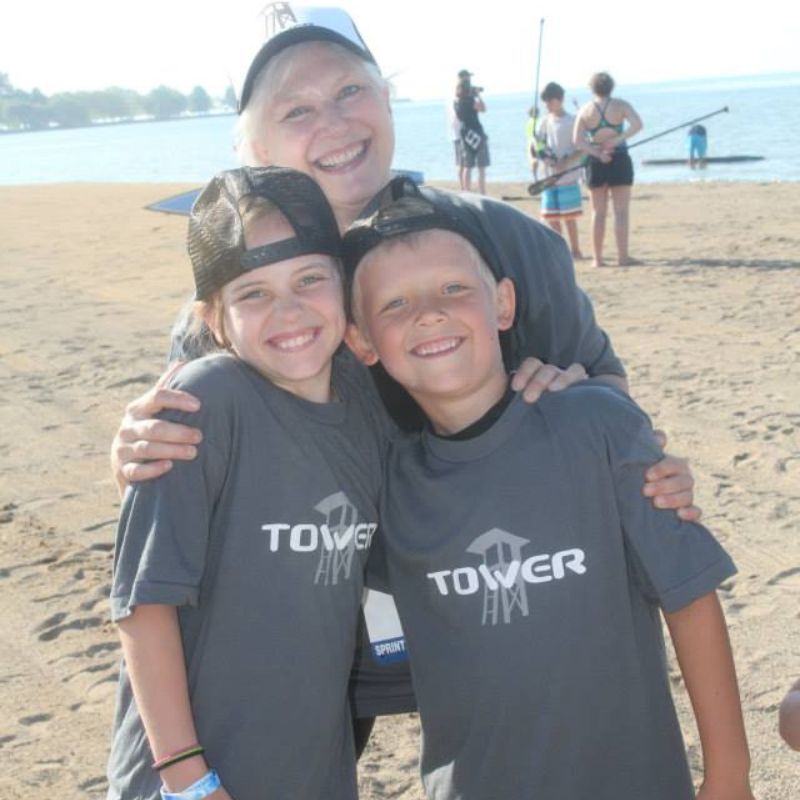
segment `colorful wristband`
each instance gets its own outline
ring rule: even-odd
[[[193,784],[180,792],[167,792],[163,786],[160,791],[162,800],[202,800],[221,787],[221,782],[218,773],[213,769]]]
[[[167,767],[201,754],[204,753],[204,749],[201,745],[197,744],[191,747],[181,750],[157,760],[153,762],[152,767],[154,770],[159,771]]]

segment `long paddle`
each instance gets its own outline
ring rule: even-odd
[[[719,114],[728,112],[729,108],[726,106],[715,111],[670,128],[647,138],[628,145],[628,149],[632,149],[668,134]],[[528,194],[534,197],[553,185],[563,176],[583,167],[583,162],[543,179],[531,183],[528,187]]]
[[[544,18],[540,18],[540,22],[537,61],[534,97],[534,111],[533,131],[534,133],[532,146],[536,149],[536,130],[539,121],[538,118],[539,112],[538,108],[539,98],[539,88],[540,68],[542,49]],[[533,170],[535,179],[537,178],[538,166],[538,159],[534,164]]]

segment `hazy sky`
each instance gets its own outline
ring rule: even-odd
[[[475,73],[474,81],[491,94],[533,90],[540,19],[545,18],[540,83],[555,79],[567,87],[584,86],[591,72],[609,70],[620,85],[692,78],[800,71],[797,42],[800,37],[800,6],[781,0],[759,0],[746,6],[720,0],[672,0],[658,3],[645,0],[574,0],[538,4],[523,0],[487,0],[480,2],[429,0],[347,0],[340,4],[350,12],[385,73],[393,77],[399,95],[415,99],[450,96],[457,71],[465,66]],[[8,0],[0,27],[0,71],[8,74],[13,85],[29,91],[36,86],[46,94],[116,85],[145,92],[162,83],[185,92],[200,84],[213,94],[224,92],[230,50],[237,42],[236,30],[267,4],[250,0],[223,0],[213,3],[184,0],[141,0],[131,3],[108,0]],[[340,5],[323,0],[314,5]]]

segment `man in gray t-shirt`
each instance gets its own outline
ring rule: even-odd
[[[281,797],[309,800],[353,800],[357,795],[354,754],[347,691],[363,584],[363,570],[376,528],[381,462],[386,436],[384,416],[366,373],[345,353],[334,360],[333,383],[339,402],[313,403],[277,388],[244,363],[226,355],[212,356],[186,365],[173,383],[203,400],[198,418],[205,436],[197,460],[181,463],[158,481],[136,484],[126,494],[119,527],[112,591],[112,617],[118,622],[144,603],[178,606],[193,716],[206,756],[235,800]],[[157,800],[161,781],[149,764],[153,761],[124,663],[120,680],[109,769],[109,798]]]

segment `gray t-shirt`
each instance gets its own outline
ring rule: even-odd
[[[563,159],[574,154],[577,151],[572,138],[575,119],[573,115],[565,112],[560,116],[549,113],[544,116],[537,127],[537,139],[558,159]],[[555,185],[562,186],[579,183],[581,172],[577,169],[566,172],[557,180]],[[550,161],[544,161],[545,175],[548,177],[565,171],[564,166],[559,166]]]
[[[340,402],[318,404],[304,401],[270,384],[251,368],[225,354],[194,361],[182,369],[173,384],[199,397],[203,408],[195,415],[171,413],[168,418],[199,425],[205,436],[196,461],[178,463],[160,480],[133,485],[125,497],[118,531],[111,602],[113,619],[121,620],[142,604],[170,604],[178,607],[193,715],[209,763],[219,771],[224,785],[236,800],[262,800],[267,797],[315,800],[354,800],[357,794],[353,745],[347,691],[363,584],[363,570],[376,528],[382,458],[386,440],[383,415],[366,372],[347,355],[336,356],[333,382]],[[156,800],[160,784],[123,663],[109,767],[110,799]]]
[[[470,440],[445,440],[425,432],[414,441],[397,441],[390,449],[381,506],[382,540],[370,561],[370,570],[383,560],[404,628],[423,729],[422,773],[430,800],[553,800],[681,800],[693,796],[681,735],[671,699],[658,608],[673,612],[709,592],[736,570],[729,557],[704,527],[681,522],[672,511],[656,511],[641,492],[644,470],[660,458],[646,415],[629,399],[605,386],[579,385],[527,405],[516,397],[491,429]]]

